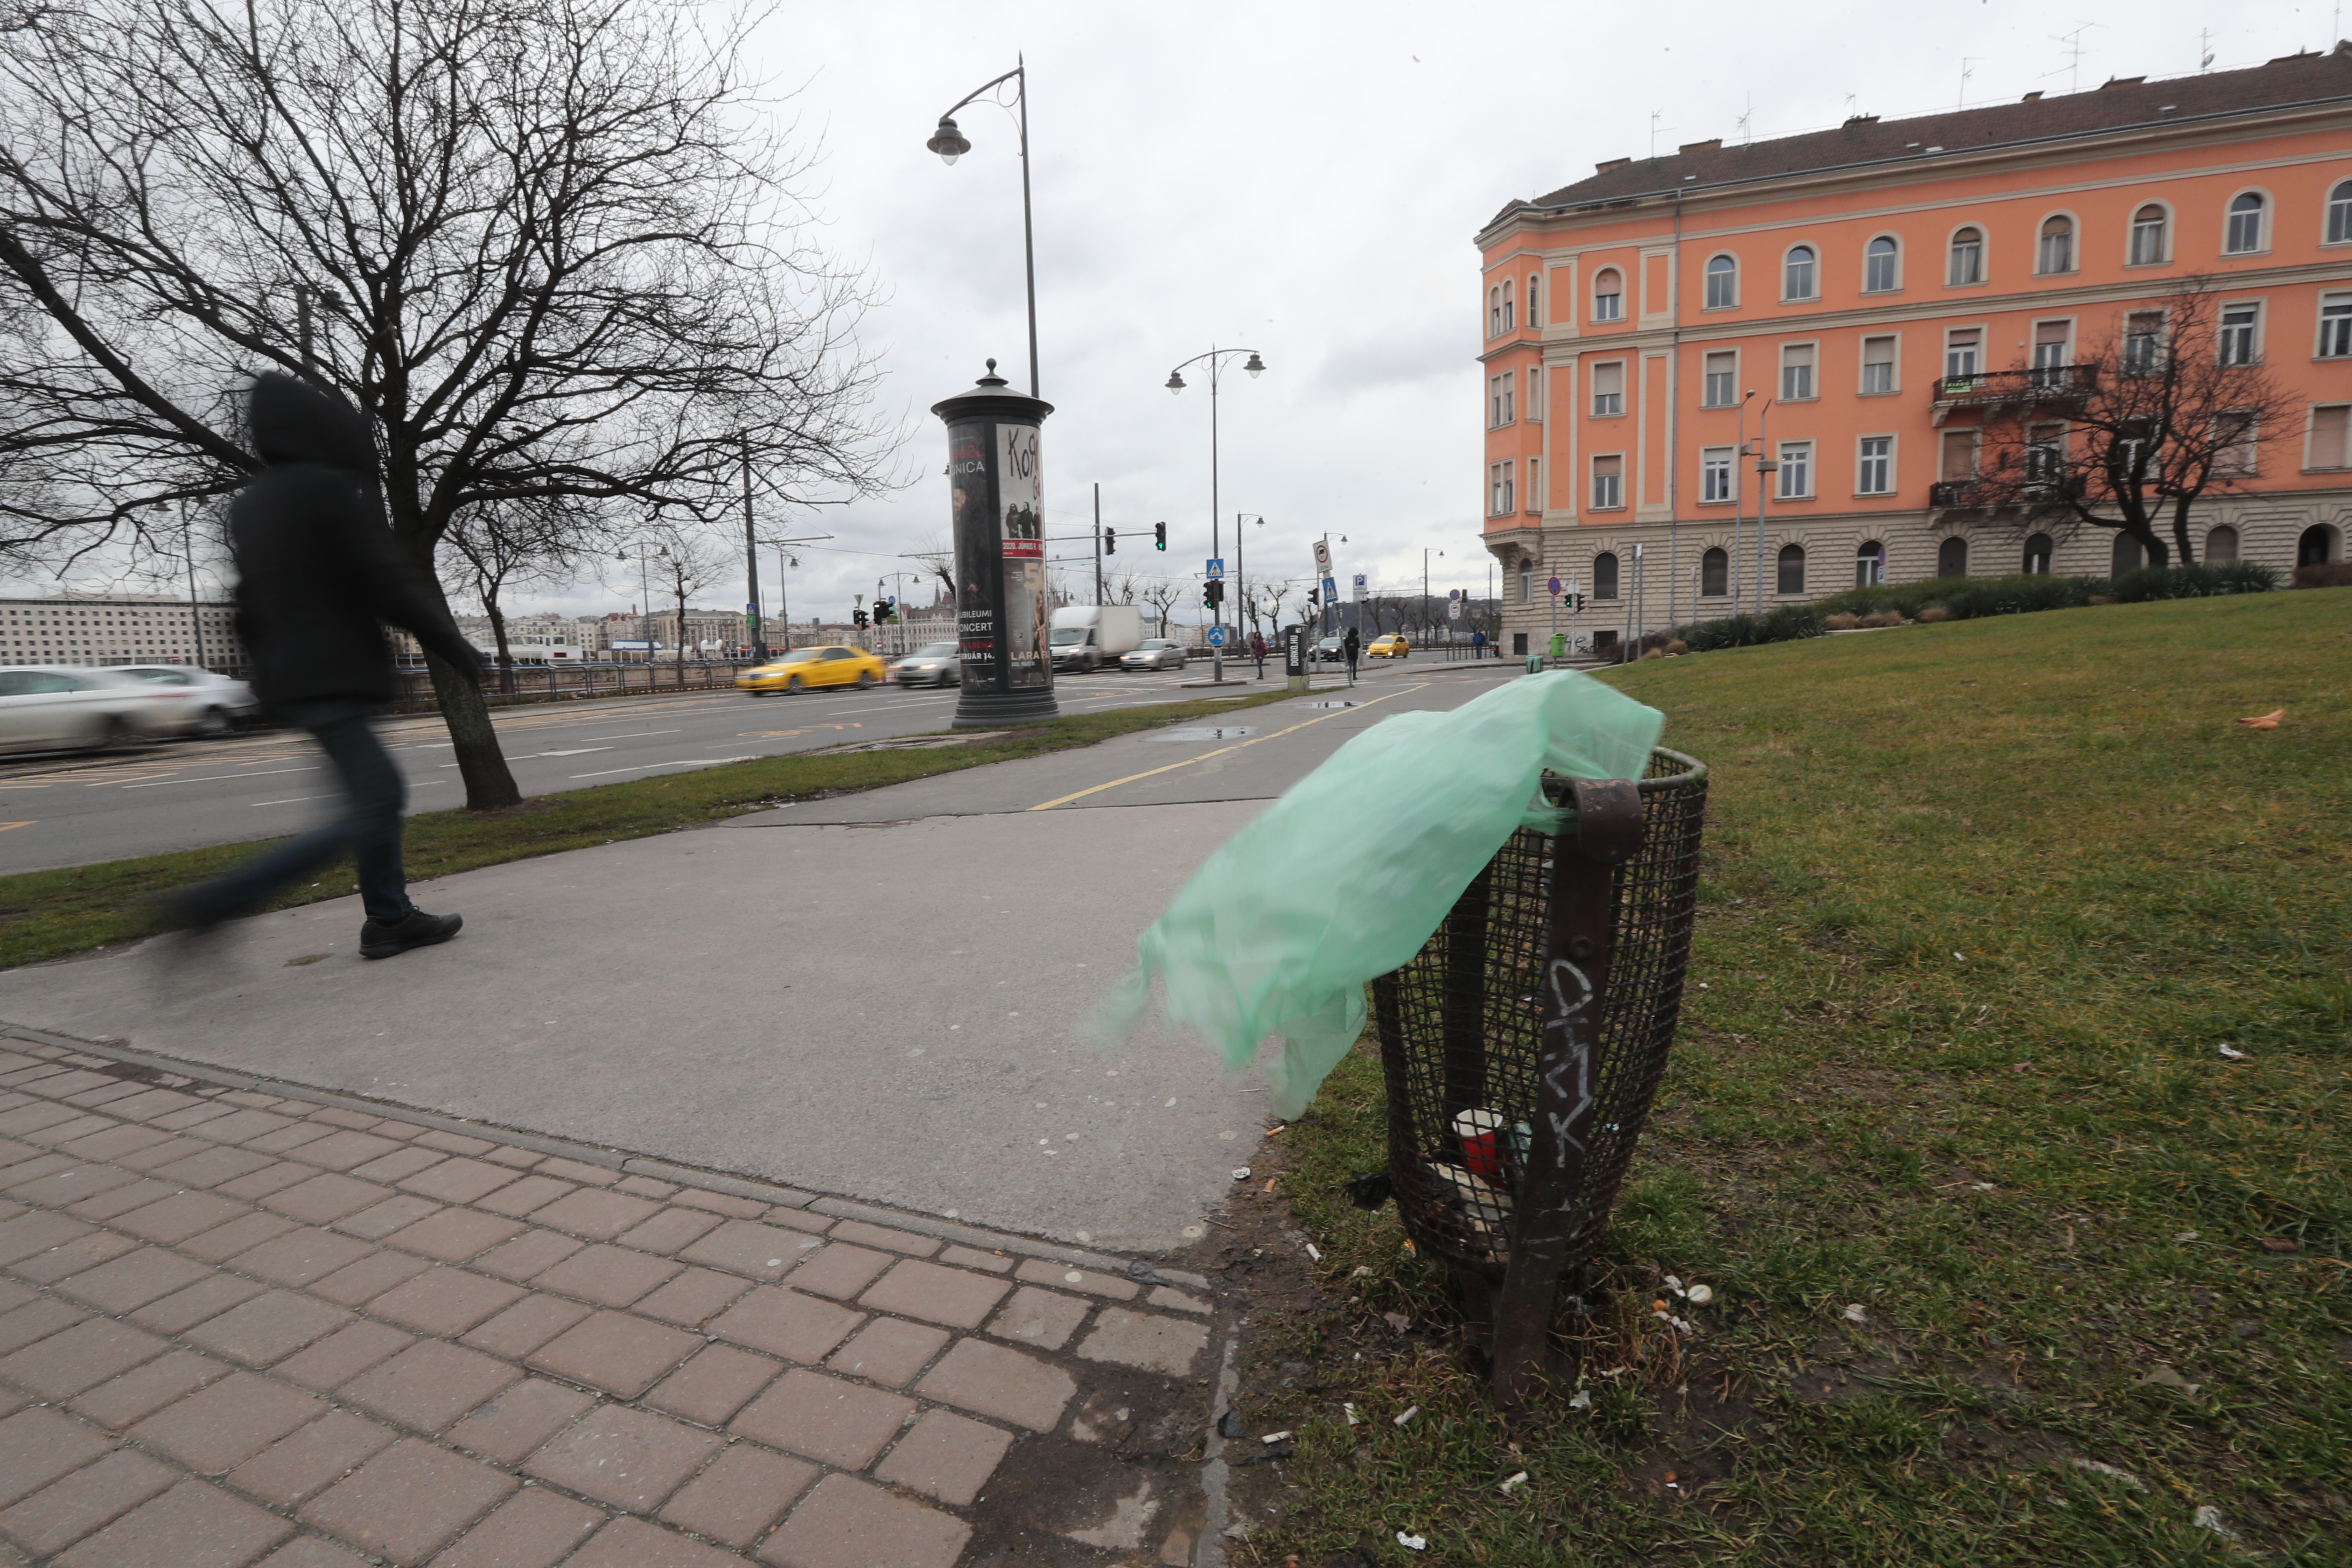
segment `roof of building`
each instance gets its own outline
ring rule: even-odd
[[[1687,144],[1673,156],[1605,162],[1595,174],[1531,200],[1507,203],[1493,221],[1527,208],[1549,209],[1616,202],[1817,172],[2103,133],[2133,128],[2262,112],[2352,97],[2352,42],[2339,42],[2330,51],[2284,57],[2259,67],[2154,81],[2142,78],[2115,79],[2098,89],[2048,98],[2036,93],[2022,101],[1890,121],[1858,116],[1840,128],[1737,145],[1713,141]]]

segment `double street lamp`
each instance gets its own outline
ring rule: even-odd
[[[1032,398],[1040,396],[1039,384],[1034,249],[1025,91],[1025,62],[1023,58],[1013,70],[997,77],[964,97],[940,118],[935,134],[927,142],[927,147],[950,167],[961,154],[971,150],[971,142],[961,133],[953,117],[955,112],[1009,80],[1015,84],[1014,106],[1019,128],[1019,153],[1022,169],[1024,251],[1026,265],[1028,344]]]
[[[1242,368],[1255,380],[1266,368],[1257,350],[1233,348],[1214,348],[1182,363],[1173,370],[1164,386],[1172,394],[1180,394],[1188,386],[1181,374],[1182,369],[1207,363],[1212,408],[1212,508],[1213,539],[1211,559],[1218,558],[1221,547],[1221,514],[1217,399],[1222,373],[1229,357],[1247,354]],[[1222,682],[1222,648],[1213,645],[1212,682]],[[1215,606],[1214,626],[1223,627],[1223,602]]]

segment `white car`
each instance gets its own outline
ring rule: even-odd
[[[166,732],[217,738],[255,721],[260,706],[248,683],[196,667],[149,665],[114,667],[111,672],[125,675],[163,689],[169,706],[165,710]]]
[[[890,669],[892,679],[902,686],[932,685],[943,687],[961,684],[960,645],[949,640],[923,646],[892,664]]]
[[[80,748],[107,749],[172,731],[191,693],[168,691],[115,670],[68,666],[23,666],[0,668],[0,751],[39,751]]]

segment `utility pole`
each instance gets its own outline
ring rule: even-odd
[[[1104,603],[1102,545],[1102,528],[1100,510],[1099,481],[1093,484],[1094,526],[1093,533],[1095,565],[1095,593],[1094,603],[1098,606]]]
[[[746,613],[751,655],[755,663],[766,664],[768,656],[761,614],[757,561],[757,544],[754,527],[750,446],[747,433],[740,437],[742,504],[747,558],[748,590]]]

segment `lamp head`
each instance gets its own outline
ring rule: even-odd
[[[951,166],[962,153],[970,151],[971,143],[961,132],[954,119],[944,115],[940,121],[936,133],[927,142],[927,148],[940,156],[944,163]]]
[[[1257,353],[1253,352],[1243,368],[1254,379],[1262,374],[1266,367]]]
[[[1172,394],[1178,394],[1185,389],[1186,384],[1179,372],[1171,371],[1171,376],[1163,385]]]

